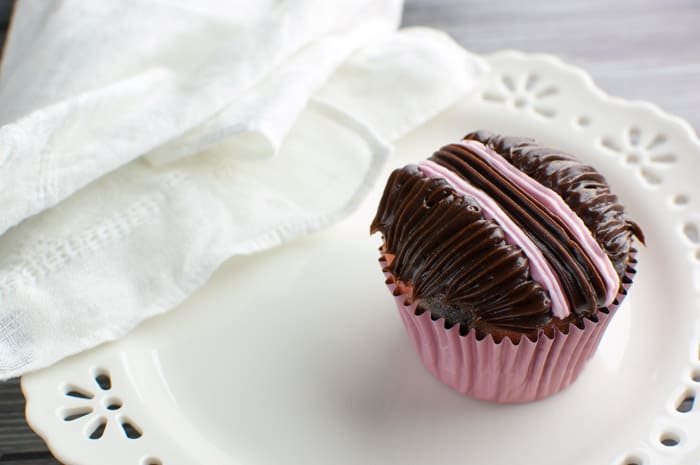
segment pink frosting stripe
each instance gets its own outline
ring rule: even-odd
[[[552,312],[555,317],[562,319],[569,315],[569,306],[558,278],[554,271],[540,250],[522,230],[519,226],[515,224],[499,205],[484,192],[468,183],[463,179],[448,169],[429,160],[419,162],[419,169],[427,176],[434,178],[442,178],[454,189],[461,194],[473,197],[480,205],[485,217],[496,221],[503,229],[507,242],[520,248],[528,258],[532,277],[537,281],[547,290],[552,301]]]
[[[558,216],[573,233],[577,241],[601,275],[606,289],[605,306],[611,305],[617,294],[620,286],[619,277],[608,255],[604,252],[595,239],[589,229],[582,220],[556,192],[546,187],[513,166],[498,153],[478,141],[467,140],[457,143],[481,158],[529,195],[537,200]]]

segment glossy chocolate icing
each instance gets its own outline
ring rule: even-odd
[[[382,231],[384,241],[382,250],[389,265],[387,269],[418,304],[418,311],[429,311],[433,318],[445,318],[448,327],[459,323],[462,333],[474,327],[479,335],[492,334],[497,340],[507,335],[516,341],[523,333],[533,338],[538,329],[567,328],[569,323],[580,325],[584,318],[595,317],[604,296],[604,287],[595,268],[562,222],[492,168],[460,145],[449,145],[437,152],[431,159],[448,168],[494,198],[536,243],[556,270],[571,305],[572,313],[563,320],[553,317],[547,292],[530,276],[527,258],[518,247],[507,243],[499,224],[484,217],[477,202],[454,191],[445,180],[428,178],[413,165],[394,171],[388,182],[371,228],[372,232]],[[627,269],[633,236],[643,240],[640,228],[625,218],[623,209],[600,174],[569,155],[537,145],[532,140],[499,136],[483,131],[468,134],[465,139],[477,140],[500,154],[514,166],[559,194],[575,213],[579,215],[611,260],[621,279]]]
[[[476,131],[467,135],[464,139],[477,140],[500,154],[514,166],[542,184],[558,193],[570,207],[581,218],[612,261],[619,276],[623,277],[634,236],[644,244],[644,236],[639,226],[625,217],[624,208],[610,189],[604,177],[593,168],[578,161],[575,157],[558,150],[541,146],[531,139],[515,137],[505,137],[485,131]]]
[[[371,228],[372,232],[382,231],[384,239],[383,251],[389,264],[387,269],[397,280],[408,285],[419,312],[428,310],[435,317],[444,317],[449,327],[458,323],[464,333],[474,327],[481,334],[532,333],[552,320],[549,296],[541,285],[530,278],[528,260],[519,248],[506,242],[503,231],[495,221],[486,219],[475,199],[459,195],[444,180],[429,178],[420,172],[417,166],[411,165],[394,171],[390,177]]]
[[[479,157],[460,145],[449,145],[441,149],[431,157],[433,161],[450,169],[497,201],[509,215],[533,241],[543,253],[556,272],[567,296],[570,309],[580,314],[591,314],[605,302],[605,287],[597,270],[582,250],[574,236],[560,220],[549,213],[545,207],[535,200],[529,197],[520,189]]]

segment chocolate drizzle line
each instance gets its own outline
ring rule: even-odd
[[[528,260],[520,248],[507,243],[503,231],[495,221],[485,218],[475,199],[456,193],[445,180],[426,177],[414,164],[394,171],[390,177],[371,228],[372,232],[382,231],[384,239],[383,251],[388,263],[387,270],[409,289],[419,312],[428,310],[434,318],[445,318],[447,326],[459,325],[463,334],[474,327],[480,335],[493,334],[501,338],[507,335],[519,337],[523,333],[533,334],[552,320],[551,303],[547,293],[540,284],[531,279]]]
[[[501,136],[485,131],[477,131],[466,135],[465,139],[478,141],[500,154],[511,164],[543,185],[557,192],[570,207],[580,217],[612,261],[616,271],[621,278],[625,272],[634,236],[644,244],[644,236],[639,226],[625,217],[624,209],[610,189],[604,177],[593,168],[583,164],[571,155],[537,144],[531,139]]]
[[[570,309],[580,314],[591,314],[604,304],[606,295],[605,285],[599,272],[587,256],[571,231],[536,200],[529,196],[480,157],[461,145],[450,145],[444,147],[431,157],[433,161],[449,169],[493,198],[523,231],[537,245],[556,273],[568,299]]]

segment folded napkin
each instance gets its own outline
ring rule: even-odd
[[[196,289],[229,257],[263,250],[328,225],[350,213],[372,184],[396,139],[455,102],[470,89],[485,65],[441,33],[426,29],[397,30],[402,2],[391,0],[294,1],[138,0],[108,2],[19,0],[17,4],[0,73],[0,351],[0,380],[19,375],[125,334],[144,319],[173,308]]]

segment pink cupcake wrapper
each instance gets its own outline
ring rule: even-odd
[[[623,284],[624,292],[620,292],[612,305],[608,307],[608,313],[598,312],[596,321],[585,319],[583,329],[571,324],[567,334],[555,329],[553,337],[548,337],[541,330],[534,342],[524,336],[516,345],[507,337],[498,343],[489,335],[479,341],[473,329],[465,336],[459,335],[459,324],[445,330],[445,319],[432,320],[428,311],[416,316],[416,304],[407,303],[407,294],[394,295],[397,306],[405,327],[425,367],[443,383],[470,397],[502,403],[512,403],[533,401],[547,397],[567,387],[575,380],[595,351],[609,322],[624,298],[634,276],[635,260],[630,260],[627,276],[630,282]],[[394,294],[396,286],[392,275],[386,271],[388,289]],[[387,263],[383,259],[379,261],[384,269]]]

